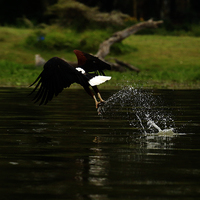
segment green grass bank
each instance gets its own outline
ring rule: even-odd
[[[116,44],[112,47],[111,52],[105,59],[111,59],[115,57],[121,60],[129,63],[135,66],[142,71],[138,74],[128,70],[122,73],[111,71],[105,73],[112,76],[112,80],[99,87],[106,88],[119,88],[123,86],[130,85],[137,87],[165,89],[200,89],[200,61],[199,57],[200,53],[200,37],[182,36],[139,35],[132,35],[121,43]],[[71,61],[77,61],[72,49],[78,49],[92,53],[96,53],[99,44],[112,34],[111,30],[89,30],[79,33],[72,30],[68,30],[55,27],[47,27],[41,30],[31,29],[23,29],[7,27],[0,27],[0,77],[0,86],[5,87],[28,87],[34,81],[41,71],[43,67],[36,67],[34,62],[35,54],[40,54],[43,58],[47,60],[54,56],[58,56]],[[39,41],[37,37],[41,34],[45,36],[45,41]],[[76,84],[72,87],[78,87]]]

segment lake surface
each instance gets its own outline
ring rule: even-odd
[[[56,98],[46,106],[39,106],[31,101],[32,96],[26,96],[32,90],[26,89],[0,88],[0,103],[1,107],[0,124],[0,190],[1,200],[19,199],[34,200],[82,199],[99,200],[166,199],[200,199],[200,90],[137,90],[128,87],[121,90],[102,90],[102,97],[108,100],[102,111],[102,115],[97,115],[93,100],[82,90],[69,89],[64,91]],[[157,129],[147,124],[150,119],[161,129],[173,129],[174,135],[159,135]]]

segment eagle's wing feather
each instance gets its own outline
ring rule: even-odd
[[[75,82],[80,84],[83,86],[88,85],[88,81],[86,77],[75,69],[75,68],[70,65],[65,61],[57,57],[54,57],[45,63],[43,71],[41,73],[31,86],[35,84],[37,85],[31,93],[32,94],[38,88],[39,88],[33,100],[36,102],[40,101],[40,105],[43,104],[47,104],[49,100],[50,101],[51,101],[53,97],[59,95],[57,94],[61,93],[64,88],[68,87]]]

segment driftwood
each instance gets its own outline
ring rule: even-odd
[[[110,52],[110,46],[117,42],[121,42],[122,40],[139,31],[146,28],[157,28],[158,25],[163,23],[163,21],[153,21],[151,18],[150,20],[143,22],[141,22],[135,25],[129,27],[121,31],[115,32],[111,37],[104,41],[100,44],[98,52],[96,54],[97,57],[103,60],[105,60],[105,58]],[[115,63],[110,63],[109,61],[109,64],[111,64],[112,69],[118,71],[125,71],[124,67],[128,68],[137,72],[141,71],[137,68],[129,64],[122,61],[120,61],[116,59],[114,59],[115,61]]]

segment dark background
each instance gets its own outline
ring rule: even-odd
[[[147,19],[152,18],[155,20],[159,20],[162,19],[174,24],[199,23],[200,15],[200,0],[122,0],[87,0],[80,0],[78,1],[90,6],[98,6],[101,11],[109,12],[113,10],[117,10],[139,19],[149,20]],[[42,23],[40,22],[48,23],[50,19],[50,16],[44,14],[49,5],[50,6],[58,2],[58,0],[0,0],[0,25],[4,25],[15,24],[17,19],[24,16],[35,23]]]

